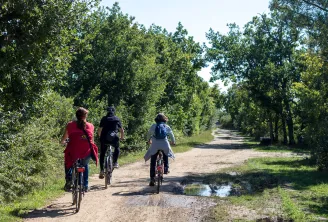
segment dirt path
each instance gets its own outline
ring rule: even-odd
[[[180,183],[186,176],[197,175],[214,172],[221,168],[229,167],[233,165],[240,164],[250,158],[268,156],[281,156],[286,154],[257,152],[249,149],[243,149],[242,138],[235,135],[233,132],[219,129],[213,141],[205,145],[193,149],[185,153],[176,154],[176,160],[170,162],[171,173],[166,175],[160,194],[156,194],[155,187],[149,187],[149,161],[145,164],[143,161],[121,167],[120,169],[114,171],[114,178],[113,185],[106,190],[104,188],[104,181],[97,178],[97,175],[90,177],[90,191],[84,197],[80,212],[75,215],[73,206],[71,204],[71,194],[68,193],[45,208],[31,212],[25,220],[32,221],[130,221],[203,221],[210,207],[215,205],[211,198],[187,196],[178,194],[177,190],[181,189]]]

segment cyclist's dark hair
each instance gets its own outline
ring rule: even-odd
[[[165,124],[168,120],[168,118],[162,113],[158,113],[155,119],[154,119],[156,123],[165,122]]]
[[[77,127],[80,129],[85,129],[86,123],[86,118],[85,118],[88,113],[88,110],[82,107],[79,107],[76,112],[77,123]]]

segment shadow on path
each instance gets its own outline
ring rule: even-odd
[[[71,216],[71,215],[75,214],[75,206],[73,206],[71,202],[65,202],[67,203],[53,204],[52,204],[43,209],[34,210],[26,215],[25,215],[22,217],[26,219],[31,218],[45,218],[43,217],[50,218],[54,218]],[[12,213],[15,214],[15,212]]]

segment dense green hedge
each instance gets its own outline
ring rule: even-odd
[[[7,137],[10,135],[11,140],[6,139],[6,144],[2,144],[1,148],[6,148],[0,154],[0,202],[8,201],[27,193],[34,189],[41,187],[52,181],[58,176],[63,176],[63,147],[59,145],[59,138],[67,121],[71,119],[74,112],[72,108],[73,99],[67,99],[52,92],[44,95],[43,99],[35,103],[27,112],[34,113],[35,117],[20,123],[19,121],[3,123],[2,128],[13,128],[15,125],[15,131],[2,133],[0,137]]]

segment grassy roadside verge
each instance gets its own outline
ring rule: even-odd
[[[263,146],[259,145],[259,142],[250,137],[245,137],[245,140],[243,144],[247,147],[258,151],[271,152],[291,152],[299,154],[309,154],[310,152],[310,151],[304,148],[297,146],[290,147],[290,146],[278,144],[274,144],[266,146]]]
[[[258,158],[248,160],[244,165],[236,167],[224,169],[217,173],[210,175],[205,178],[204,182],[218,184],[232,184],[232,189],[233,195],[226,198],[219,198],[218,205],[213,211],[213,215],[217,221],[310,221],[327,220],[328,216],[328,172],[318,172],[316,167],[311,165],[308,159],[301,157],[280,157],[278,158]],[[242,213],[236,214],[237,211]]]
[[[54,183],[51,186],[43,188],[42,190],[35,191],[28,195],[22,197],[15,201],[11,203],[5,204],[0,206],[0,221],[4,221],[8,222],[15,221],[21,221],[20,216],[33,209],[39,208],[49,203],[49,200],[56,198],[63,194],[65,192],[61,189],[63,188],[64,180],[65,179],[61,178],[52,182]]]
[[[52,185],[41,190],[36,191],[30,194],[20,198],[14,202],[6,204],[0,206],[0,221],[21,221],[21,216],[30,211],[34,209],[40,208],[47,205],[51,200],[63,195],[64,191],[62,189],[64,182],[64,178],[59,178],[58,180],[54,181]],[[192,147],[211,141],[213,138],[210,131],[206,131],[198,135],[191,137],[184,137],[178,140],[176,145],[173,149],[175,153],[185,152],[192,149]],[[141,160],[146,151],[138,151],[140,152],[131,153],[127,155],[120,157],[119,162],[121,166]],[[94,164],[90,164],[90,174],[98,173],[98,168],[96,168]]]

